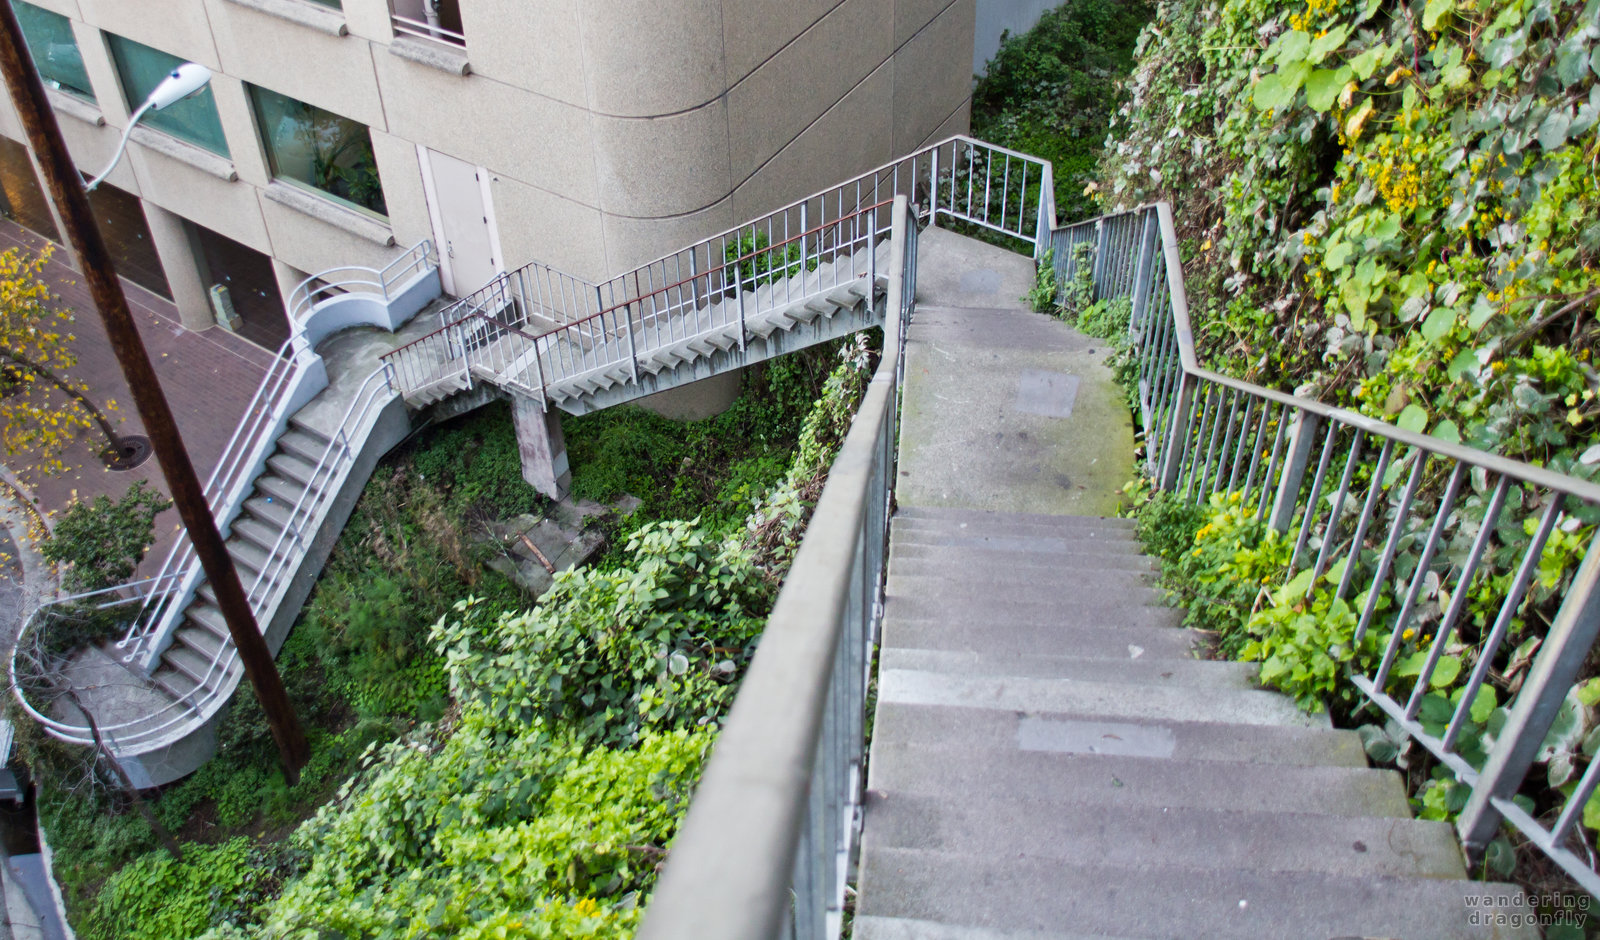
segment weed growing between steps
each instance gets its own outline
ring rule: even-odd
[[[154,800],[155,812],[183,841],[181,861],[158,849],[148,826],[111,790],[63,794],[67,763],[52,769],[42,812],[75,927],[85,940],[310,936],[626,936],[631,934],[723,710],[730,701],[832,458],[851,420],[875,358],[861,335],[799,361],[787,356],[728,415],[683,426],[620,418],[570,420],[569,440],[611,457],[596,478],[625,481],[643,500],[603,562],[564,574],[534,610],[500,575],[483,569],[471,536],[474,515],[537,504],[500,473],[516,452],[507,414],[487,410],[439,431],[384,463],[361,498],[310,603],[279,657],[279,667],[312,739],[313,758],[296,787],[284,783],[257,707],[245,693],[222,724],[219,756]],[[705,518],[680,521],[661,515],[693,507],[708,493]]]

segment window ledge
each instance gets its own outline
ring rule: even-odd
[[[200,170],[225,181],[231,182],[238,179],[234,165],[230,159],[140,124],[133,127],[130,139],[151,150]]]
[[[349,233],[385,247],[395,245],[393,232],[389,226],[360,212],[313,194],[280,180],[273,180],[263,191],[266,198],[310,216]]]
[[[471,73],[471,67],[465,50],[443,44],[420,39],[397,37],[388,46],[391,54],[458,76],[465,76]]]
[[[103,126],[105,122],[104,116],[98,107],[74,95],[51,88],[47,85],[46,94],[55,110],[94,126]]]
[[[332,36],[344,36],[349,34],[344,12],[304,0],[229,0],[229,2],[296,23]]]

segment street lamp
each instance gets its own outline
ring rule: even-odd
[[[133,128],[148,111],[153,109],[159,111],[200,91],[208,84],[212,74],[208,67],[190,62],[184,62],[175,68],[149,95],[139,108],[133,112],[114,155],[104,171],[86,184],[85,191],[93,191],[113,170],[123,155]]]

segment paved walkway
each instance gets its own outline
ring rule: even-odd
[[[1358,737],[1257,686],[1254,665],[1195,659],[1196,633],[1181,628],[1182,611],[1166,606],[1128,520],[1108,518],[1118,486],[1133,474],[1129,420],[1099,344],[1017,301],[1031,283],[1030,262],[934,229],[922,236],[917,311],[909,332],[896,514],[893,518],[854,935],[859,940],[1085,940],[1090,937],[1244,940],[1345,937],[1470,938],[1536,937],[1535,929],[1496,929],[1472,923],[1473,903],[1520,890],[1468,881],[1451,826],[1414,820],[1398,773],[1368,768]]]
[[[183,329],[173,304],[124,279],[123,286],[136,322],[201,482],[209,475],[257,387],[274,354],[218,327],[199,333]],[[78,273],[63,262],[67,254],[58,247],[45,275],[54,292],[76,313],[74,328],[79,365],[70,374],[87,382],[96,400],[118,402],[118,409],[107,414],[123,434],[140,434],[144,431],[89,294]],[[102,444],[88,432],[68,450],[66,461],[74,469],[54,477],[41,476],[19,458],[0,457],[28,490],[38,509],[57,514],[76,496],[87,501],[97,495],[120,496],[133,481],[147,478],[155,490],[167,491],[154,458],[132,471],[115,472],[105,469],[96,456]],[[8,220],[0,219],[0,251],[14,247],[34,252],[49,242]],[[158,565],[178,527],[176,512],[169,511],[157,519],[158,542],[146,559],[146,568]],[[13,499],[10,488],[0,488],[0,501]]]

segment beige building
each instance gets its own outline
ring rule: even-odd
[[[338,265],[381,265],[423,238],[439,244],[447,292],[468,293],[500,272],[535,259],[592,280],[611,275],[968,127],[976,0],[128,0],[12,0],[79,169],[92,176],[108,162],[133,109],[176,61],[197,61],[216,72],[206,92],[142,120],[120,166],[92,198],[125,276],[174,300],[187,326],[201,330],[214,324],[213,285],[225,286],[246,336],[272,348],[288,335],[282,300],[305,275]],[[0,183],[9,216],[53,236],[52,212],[40,196],[19,124],[7,100],[0,109]]]

